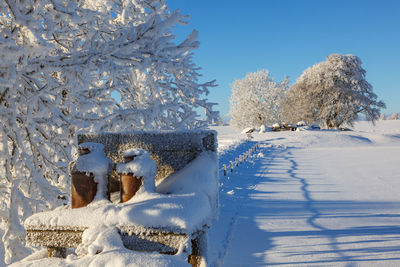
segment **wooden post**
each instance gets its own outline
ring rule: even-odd
[[[207,239],[205,234],[203,233],[199,233],[199,234],[195,239],[191,240],[192,249],[192,253],[188,256],[188,263],[192,265],[192,267],[198,267],[203,266],[202,262],[204,259],[207,249]]]
[[[66,248],[56,247],[47,247],[47,256],[48,258],[53,257],[62,258],[66,258]]]

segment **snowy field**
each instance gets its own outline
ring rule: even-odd
[[[220,154],[220,165],[227,163],[249,148],[257,141],[261,141],[261,148],[249,162],[244,163],[225,176],[220,175],[220,217],[210,230],[209,239],[210,246],[209,259],[210,266],[269,266],[273,265],[322,266],[400,266],[400,121],[378,121],[375,128],[366,122],[360,122],[355,125],[354,130],[344,132],[330,131],[272,132],[254,135],[253,140],[239,143],[237,139],[246,137],[235,132],[229,127],[216,127],[222,147]],[[238,147],[229,150],[229,145]]]

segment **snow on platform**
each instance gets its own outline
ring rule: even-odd
[[[42,227],[72,228],[83,229],[100,225],[133,227],[138,226],[158,229],[171,232],[189,234],[202,229],[204,225],[208,225],[216,213],[218,199],[216,198],[218,185],[217,176],[217,159],[213,152],[204,152],[181,170],[174,174],[163,183],[159,184],[157,189],[159,193],[152,193],[144,192],[134,196],[129,202],[115,204],[107,200],[95,201],[83,208],[72,209],[68,206],[58,208],[52,211],[34,214],[25,221],[25,226],[28,230],[33,229],[38,230]]]
[[[218,204],[218,161],[215,152],[205,151],[183,168],[157,184],[157,192],[140,192],[127,202],[116,204],[106,200],[97,200],[85,207],[74,209],[67,207],[61,207],[56,210],[34,214],[25,221],[27,232],[28,243],[35,246],[60,247],[68,247],[77,248],[74,252],[83,258],[70,255],[66,260],[52,259],[41,259],[44,255],[39,255],[35,261],[35,255],[13,266],[105,266],[187,266],[188,254],[196,260],[204,260],[195,258],[202,253],[203,248],[198,247],[192,248],[194,242],[199,246],[203,234],[217,214]],[[147,252],[139,254],[125,248],[131,248]],[[148,252],[155,251],[174,255],[162,255]]]
[[[63,267],[67,266],[71,267],[94,266],[131,267],[151,267],[170,266],[179,267],[183,266],[190,267],[183,255],[165,255],[157,253],[147,253],[131,251],[123,247],[116,247],[102,253],[81,258],[78,258],[71,256],[66,259],[56,258],[42,258],[46,256],[46,251],[41,251],[22,261],[9,266],[12,267],[41,267],[45,266],[50,267]]]

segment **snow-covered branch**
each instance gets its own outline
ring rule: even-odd
[[[285,94],[288,87],[288,78],[285,78],[281,83],[276,83],[273,78],[270,77],[268,70],[262,70],[254,73],[248,73],[245,78],[235,81],[232,86],[232,95],[230,101],[230,112],[232,125],[239,129],[243,129],[247,127],[260,127],[261,125],[272,124],[281,121],[280,110],[281,100]]]

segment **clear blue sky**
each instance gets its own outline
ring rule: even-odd
[[[400,0],[249,0],[245,1],[227,0],[166,0],[171,10],[180,9],[182,13],[190,16],[189,25],[178,27],[175,32],[180,40],[194,29],[199,31],[200,48],[195,51],[194,61],[202,70],[204,81],[216,79],[218,87],[212,89],[208,99],[219,104],[216,109],[225,117],[229,110],[230,85],[234,80],[243,78],[247,73],[267,68],[274,79],[280,81],[287,74],[292,84],[306,68],[325,60],[326,56],[333,53],[353,54],[361,58],[364,68],[367,72],[366,78],[374,86],[374,92],[386,103],[387,108],[384,113],[400,112]]]

